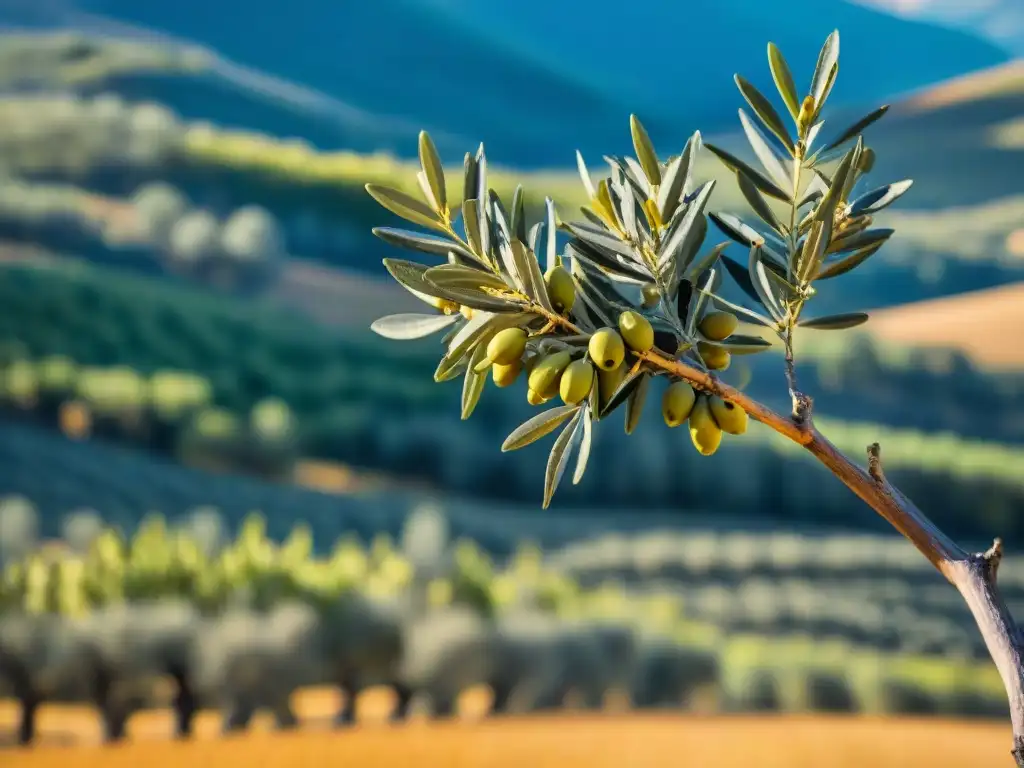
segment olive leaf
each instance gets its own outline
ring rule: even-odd
[[[716,294],[710,297],[713,304],[723,310],[730,311],[748,322],[764,326],[764,327],[774,329],[776,326],[775,322],[769,318],[764,316],[759,313],[729,301]]]
[[[600,293],[594,289],[589,277],[584,272],[581,265],[578,261],[574,260],[571,266],[571,273],[574,279],[577,298],[581,300],[587,312],[591,313],[599,326],[613,326],[612,317],[605,312],[605,302],[602,301]]]
[[[776,86],[794,120],[798,119],[800,105],[794,80],[786,61],[778,47],[770,41],[767,47],[770,67]]]
[[[592,422],[593,407],[592,402],[588,402],[581,416],[582,428],[582,434],[577,456],[577,461],[572,481],[575,486],[582,480],[588,462],[591,450],[593,429]],[[593,386],[592,395],[597,398],[598,386]]]
[[[779,114],[763,94],[752,84],[740,75],[736,73],[734,80],[741,93],[751,108],[764,124],[783,144],[791,154],[795,151],[795,145]]]
[[[526,245],[530,251],[539,256],[541,243],[541,235],[543,230],[544,224],[543,222],[537,222],[531,226],[527,238]]]
[[[702,145],[702,137],[698,130],[688,140],[682,154],[668,162],[658,191],[657,208],[663,222],[667,222],[675,212],[686,191],[687,182],[691,175],[696,158]]]
[[[553,431],[578,410],[578,406],[572,405],[564,405],[552,408],[537,414],[523,423],[510,433],[501,446],[502,452],[512,451],[526,446],[538,440]]]
[[[577,149],[576,154],[578,171],[589,199],[593,200],[597,195],[593,182],[590,176],[581,152]]]
[[[702,274],[707,270],[711,268],[731,243],[727,241],[718,244],[702,257],[691,264],[687,271],[692,275],[698,276]]]
[[[832,241],[827,252],[830,254],[847,252],[887,241],[894,233],[893,229],[880,228],[865,230],[846,237],[841,237]]]
[[[638,377],[638,383],[629,394],[626,404],[624,429],[627,435],[631,435],[638,426],[643,410],[650,384],[650,376],[642,372]]]
[[[818,220],[813,222],[810,232],[799,250],[795,254],[797,259],[792,271],[801,284],[805,284],[817,273],[826,253],[826,249],[831,235],[831,222]]]
[[[714,154],[732,171],[742,170],[751,180],[761,192],[784,202],[791,202],[791,196],[762,174],[748,164],[723,149],[709,143],[703,143],[705,147]]]
[[[839,203],[846,184],[848,175],[854,172],[853,164],[862,147],[862,142],[858,137],[858,142],[843,158],[832,177],[828,182],[828,189],[815,210],[815,220],[830,222],[833,220],[836,208]]]
[[[866,322],[869,318],[867,313],[859,312],[855,312],[822,317],[813,319],[803,320],[798,323],[799,327],[811,329],[828,330],[839,330],[846,329],[858,326]]]
[[[420,297],[424,296],[438,298],[442,298],[437,288],[425,280],[424,275],[429,267],[418,263],[400,259],[386,258],[382,260],[388,273],[401,285],[411,292]]]
[[[703,276],[698,278],[696,286],[696,299],[691,304],[685,330],[688,337],[694,336],[698,318],[702,316],[704,306],[712,296],[720,279],[718,271],[712,268],[707,271]]]
[[[481,230],[479,202],[476,198],[466,198],[462,204],[462,219],[468,244],[473,251],[488,261],[490,261],[488,249],[484,247],[484,242]]]
[[[838,30],[834,30],[826,40],[820,51],[810,89],[810,94],[814,97],[816,112],[819,113],[827,98],[832,85],[835,79],[838,66],[839,46],[840,39]]]
[[[860,119],[840,133],[838,137],[822,148],[822,151],[828,151],[837,147],[858,135],[866,128],[885,115],[889,108],[889,105],[882,105]]]
[[[444,383],[453,380],[464,374],[469,362],[463,356],[456,359],[451,359],[447,357],[443,357],[436,369],[434,375],[434,379],[435,383]]]
[[[487,359],[486,344],[478,343],[474,348],[465,373],[461,402],[461,420],[467,420],[471,416],[479,401],[487,380],[487,371],[478,372],[474,369],[483,361]]]
[[[600,415],[602,419],[606,417],[626,401],[632,393],[636,387],[640,386],[640,379],[646,374],[636,371],[627,375],[605,404]]]
[[[736,175],[739,188],[744,198],[754,211],[764,222],[777,231],[784,232],[785,230],[764,198],[746,174],[737,170]]]
[[[634,149],[638,160],[649,183],[656,186],[661,183],[661,177],[660,166],[656,152],[647,132],[637,116],[633,113],[630,117],[630,126]]]
[[[473,315],[458,331],[452,339],[435,373],[435,380],[440,381],[439,377],[447,374],[455,367],[465,362],[464,358],[471,349],[484,338],[496,330],[494,321],[498,316],[482,311]]]
[[[437,150],[427,131],[420,131],[418,144],[420,165],[427,181],[430,193],[436,209],[439,213],[447,209],[447,202],[445,180],[443,169]]]
[[[521,184],[516,186],[513,197],[512,206],[511,220],[509,224],[510,232],[521,242],[526,242],[527,236],[524,202],[524,191]]]
[[[775,320],[780,321],[785,314],[778,298],[779,291],[777,282],[773,282],[761,259],[761,248],[755,245],[751,249],[749,268],[753,284],[760,298],[762,304],[769,312]]]
[[[749,248],[756,244],[765,242],[763,236],[736,216],[726,213],[710,213],[709,217],[722,233],[734,241]]]
[[[566,225],[567,230],[578,240],[594,249],[608,252],[629,258],[632,262],[634,256],[632,248],[626,243],[606,229],[601,229],[595,225],[582,222],[571,222]]]
[[[545,204],[546,263],[546,269],[549,270],[555,267],[558,263],[556,213],[554,203],[551,197],[545,197]]]
[[[771,342],[761,337],[733,334],[727,339],[715,342],[715,344],[724,348],[734,355],[744,355],[753,354],[771,349],[773,345]]]
[[[782,160],[758,126],[748,117],[743,109],[739,109],[738,112],[744,132],[755,154],[771,178],[783,189],[789,189],[793,186],[793,182]]]
[[[640,283],[649,282],[652,277],[647,271],[627,261],[622,257],[617,258],[589,245],[580,240],[570,243],[567,247],[572,249],[573,257],[592,266],[613,279],[624,282]]]
[[[887,207],[908,191],[913,184],[913,180],[907,179],[872,190],[859,197],[850,204],[850,215],[854,216],[875,213]]]
[[[422,338],[430,335],[453,324],[461,315],[456,313],[451,315],[442,315],[411,313],[402,313],[385,316],[374,321],[370,326],[372,331],[386,338],[394,340],[408,340]]]
[[[436,213],[424,203],[401,191],[380,185],[371,183],[365,185],[366,191],[381,205],[395,215],[422,226],[444,232],[446,228]]]
[[[806,138],[805,139],[805,147],[809,149],[813,146],[823,126],[825,121],[822,120],[815,123],[808,129]]]
[[[512,241],[510,245],[519,272],[523,279],[527,296],[540,304],[544,309],[553,312],[555,308],[551,302],[540,266],[534,254],[530,251],[518,239]]]
[[[643,200],[651,199],[653,189],[639,162],[633,158],[628,156],[624,158],[624,162],[627,167],[627,179]]]
[[[460,260],[475,263],[480,263],[479,259],[473,254],[452,240],[407,230],[385,227],[375,227],[370,232],[390,245],[410,250],[442,256],[447,256],[449,252],[454,252]]]
[[[464,158],[463,189],[463,201],[476,198],[478,193],[479,183],[479,166],[476,159],[467,151]]]
[[[716,183],[714,179],[703,184],[696,196],[687,206],[685,212],[671,232],[671,234],[663,243],[657,264],[659,271],[664,271],[669,264],[675,263],[678,274],[682,275],[695,256],[706,234],[706,223],[704,217],[705,208]]]
[[[581,417],[584,411],[583,406],[576,406],[576,412],[572,419],[556,439],[548,458],[545,474],[544,496],[542,508],[547,509],[561,480],[571,453],[571,447],[579,435],[581,426]]]
[[[509,286],[501,278],[494,274],[477,269],[455,265],[443,265],[427,269],[423,276],[425,281],[440,290],[455,289],[478,289],[486,287],[500,291],[509,291]]]
[[[885,241],[880,241],[837,260],[826,263],[821,269],[816,279],[821,280],[833,278],[846,273],[860,265],[881,248]]]

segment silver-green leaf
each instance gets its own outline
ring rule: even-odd
[[[522,424],[510,433],[501,446],[503,452],[513,451],[526,446],[540,439],[556,429],[579,408],[574,405],[565,405],[552,408],[537,414]]]
[[[442,315],[411,313],[401,313],[383,317],[376,320],[371,324],[371,330],[386,338],[394,340],[410,340],[426,337],[453,324],[461,316],[457,313],[450,315]]]
[[[856,327],[866,322],[869,318],[868,313],[858,312],[854,312],[804,320],[798,323],[799,327],[810,329],[829,330],[841,330]]]
[[[651,376],[641,373],[638,378],[637,384],[630,393],[626,402],[624,427],[626,435],[631,435],[638,426],[649,389]]]
[[[834,70],[838,65],[840,42],[838,30],[834,30],[826,40],[820,51],[810,89],[810,93],[814,98],[818,113],[827,98],[831,85],[835,78]]]
[[[656,152],[647,132],[638,117],[634,113],[630,118],[630,126],[633,143],[637,158],[649,183],[656,186],[661,183],[660,166]]]
[[[749,143],[764,168],[779,187],[783,189],[790,189],[793,185],[793,181],[783,162],[758,125],[748,117],[743,109],[739,109],[738,112],[742,126]]]
[[[584,410],[583,406],[576,406],[576,411],[573,418],[556,439],[548,458],[545,474],[544,496],[542,508],[547,509],[560,482],[568,462],[572,446],[579,434],[581,425],[581,416]]]
[[[798,119],[800,105],[793,77],[787,63],[778,47],[774,43],[769,42],[767,48],[771,72],[777,88],[794,120]]]
[[[574,485],[578,484],[582,479],[589,459],[592,444],[593,424],[593,417],[592,404],[588,402],[581,417],[582,425],[582,435],[577,457],[577,461],[572,481]],[[598,387],[594,386],[592,390],[592,394],[597,392]]]
[[[471,416],[479,401],[487,380],[487,371],[479,372],[475,370],[478,365],[486,359],[486,345],[480,343],[474,349],[465,373],[461,403],[461,420],[467,420]]]
[[[392,213],[411,222],[439,231],[446,232],[445,227],[436,213],[424,203],[401,191],[373,183],[365,185],[366,191],[381,205]]]
[[[430,193],[437,210],[442,211],[447,208],[447,203],[445,179],[442,165],[434,143],[426,131],[420,131],[418,144],[420,164],[429,186]]]
[[[735,74],[734,79],[741,93],[754,112],[771,132],[778,137],[789,152],[793,153],[796,149],[793,140],[774,107],[761,92],[741,75]]]

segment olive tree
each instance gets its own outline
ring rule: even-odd
[[[700,455],[714,454],[725,434],[742,435],[750,417],[803,447],[926,556],[966,600],[1002,676],[1010,702],[1016,763],[1024,767],[1024,674],[1021,638],[995,584],[1003,546],[998,538],[985,553],[967,552],[938,529],[884,474],[879,444],[868,446],[866,469],[837,449],[814,425],[812,400],[798,385],[794,362],[796,327],[841,331],[867,321],[866,313],[808,317],[818,282],[837,278],[861,265],[884,245],[894,231],[873,226],[872,217],[910,189],[910,180],[873,187],[864,182],[875,161],[861,134],[888,109],[881,106],[826,142],[820,140],[822,111],[838,73],[839,35],[833,31],[821,49],[808,92],[801,99],[785,59],[774,45],[767,46],[770,71],[791,123],[749,81],[736,74],[735,81],[750,110],[738,114],[760,169],[693,134],[678,155],[661,161],[639,119],[630,118],[635,157],[607,157],[610,173],[595,182],[578,152],[577,163],[589,202],[579,221],[561,222],[549,197],[540,221],[528,224],[522,187],[517,187],[509,208],[488,185],[484,148],[465,156],[462,204],[451,204],[438,152],[426,132],[419,137],[421,198],[372,184],[366,190],[387,210],[431,232],[378,228],[373,231],[389,244],[441,258],[438,266],[388,257],[384,266],[401,285],[435,309],[432,313],[388,315],[372,324],[375,331],[391,340],[420,338],[445,329],[444,352],[434,377],[439,383],[462,377],[462,418],[469,418],[489,376],[498,387],[509,386],[525,371],[528,402],[538,406],[560,396],[561,403],[532,417],[509,434],[501,450],[516,450],[558,430],[544,477],[543,503],[546,508],[574,454],[574,484],[584,476],[595,424],[622,408],[627,434],[635,428],[653,378],[666,377],[661,410],[669,428],[685,424]],[[781,345],[792,412],[779,414],[719,378],[733,356],[757,353]],[[716,181],[696,182],[695,160],[706,149],[731,171],[753,216],[744,218],[708,209]],[[747,296],[741,303],[723,298],[720,287],[726,274]],[[704,249],[710,220],[726,240]],[[561,253],[556,242],[560,231],[569,237]],[[739,247],[739,260],[726,252]]]

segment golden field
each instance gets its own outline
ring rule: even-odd
[[[193,742],[169,742],[170,721],[166,712],[145,713],[132,720],[129,742],[115,747],[99,746],[96,721],[86,709],[51,707],[41,715],[42,742],[32,750],[6,749],[0,752],[3,768],[136,768],[169,765],[189,767],[343,765],[365,767],[405,766],[456,768],[622,768],[626,766],[725,768],[869,768],[932,768],[1009,765],[1009,724],[855,717],[789,716],[709,716],[674,714],[573,714],[480,721],[476,716],[487,703],[485,695],[467,697],[463,720],[433,725],[418,717],[403,725],[391,726],[382,721],[387,694],[372,692],[360,704],[360,725],[346,732],[330,731],[325,720],[337,701],[329,692],[301,694],[296,708],[308,725],[296,733],[274,733],[262,717],[248,734],[221,738],[215,713],[203,713]],[[8,735],[16,720],[16,707],[6,701],[0,705],[0,734]]]

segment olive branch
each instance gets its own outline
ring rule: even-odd
[[[561,222],[549,197],[540,221],[528,224],[522,186],[516,188],[509,210],[488,184],[484,145],[464,156],[462,202],[453,208],[439,154],[425,131],[419,137],[421,199],[375,184],[366,189],[384,208],[434,234],[378,227],[373,233],[392,245],[445,259],[438,267],[389,257],[383,264],[400,284],[433,308],[433,312],[391,315],[374,322],[373,330],[390,339],[415,339],[447,329],[435,381],[463,378],[462,419],[470,418],[489,376],[499,388],[509,386],[525,371],[530,404],[563,401],[522,423],[504,440],[502,451],[520,449],[559,429],[545,470],[543,506],[547,508],[575,452],[574,484],[584,477],[595,424],[622,408],[627,434],[636,428],[654,377],[668,379],[660,408],[669,428],[687,423],[692,442],[701,455],[715,454],[725,434],[743,435],[750,417],[803,447],[921,551],[964,597],[999,669],[1010,701],[1015,760],[1024,767],[1024,670],[1019,632],[995,586],[1002,541],[975,555],[957,546],[884,477],[879,444],[869,445],[867,470],[841,453],[813,424],[813,400],[799,389],[795,368],[794,329],[844,330],[868,321],[865,312],[805,318],[820,281],[835,279],[862,265],[892,237],[893,229],[873,227],[873,215],[895,202],[912,186],[910,179],[870,188],[865,182],[876,160],[862,133],[888,111],[881,105],[827,142],[819,142],[823,110],[838,74],[839,34],[834,31],[822,46],[807,93],[800,98],[791,72],[778,47],[768,44],[768,65],[793,127],[755,86],[738,74],[734,81],[754,117],[739,109],[741,127],[762,170],[693,133],[680,153],[662,162],[639,118],[630,117],[635,157],[605,157],[610,173],[595,183],[580,153],[576,162],[590,205],[581,208],[582,221]],[[719,379],[734,355],[757,354],[781,343],[793,412],[779,414]],[[713,153],[733,174],[753,217],[707,210],[716,181],[696,184],[693,165],[702,149]],[[725,274],[744,294],[742,302],[730,301],[719,293]],[[705,250],[709,219],[727,239]],[[725,252],[736,245],[747,254],[740,260]],[[558,233],[569,236],[560,253]]]

